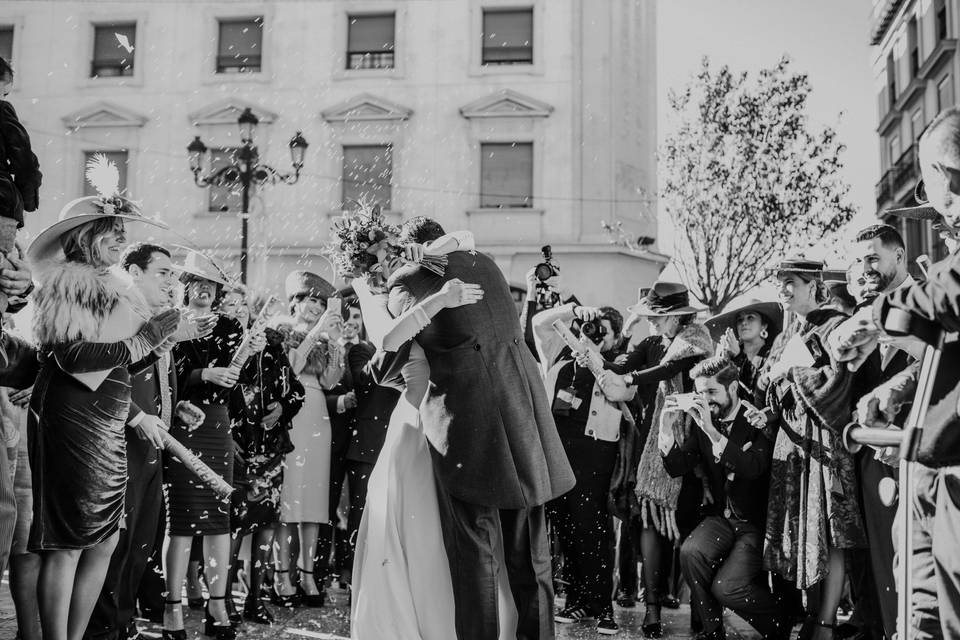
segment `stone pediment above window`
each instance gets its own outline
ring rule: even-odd
[[[472,102],[460,108],[461,115],[466,118],[509,117],[531,117],[535,118],[548,117],[554,110],[553,106],[533,98],[508,89],[506,89]]]
[[[148,121],[147,117],[120,106],[107,102],[100,102],[62,117],[62,121],[67,128],[74,130],[85,128],[121,127],[141,127]]]
[[[412,116],[413,110],[370,94],[361,94],[321,112],[321,117],[328,122],[373,121],[405,121]]]
[[[202,109],[190,113],[188,117],[193,126],[202,125],[222,125],[227,124],[236,126],[238,118],[246,108],[250,108],[261,124],[270,124],[278,118],[277,114],[267,110],[254,103],[235,98],[229,98],[214,103]]]

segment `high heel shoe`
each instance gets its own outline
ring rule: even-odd
[[[243,618],[237,610],[233,597],[229,595],[225,597],[226,607],[228,618],[232,626],[236,628],[240,626],[243,622]]]
[[[169,630],[165,628],[162,628],[162,640],[187,640],[187,635],[184,627],[177,630]],[[181,600],[173,600],[165,599],[164,604],[167,606],[182,606]]]
[[[651,615],[651,607],[648,607],[644,617],[644,621],[641,627],[641,632],[645,638],[654,639],[662,638],[663,634],[663,625],[660,619],[660,613],[659,606],[655,608],[657,621],[646,622]]]
[[[306,607],[315,608],[324,607],[326,595],[325,590],[320,589],[318,594],[308,594],[302,587],[303,578],[301,578],[301,584],[297,584],[297,593],[301,598],[303,603]],[[309,580],[314,576],[313,571],[308,571],[297,568],[302,575],[310,576]]]
[[[273,587],[270,591],[270,599],[272,604],[286,608],[295,608],[301,606],[301,597],[297,591],[293,594],[285,595],[280,594],[279,591],[281,580],[275,578]],[[282,574],[289,573],[289,570],[276,570],[275,574]]]
[[[212,637],[218,640],[236,640],[237,633],[233,625],[229,622],[225,624],[220,623],[210,614],[209,607],[210,601],[219,600],[225,600],[227,596],[210,596],[205,609],[204,620],[204,627],[203,631],[204,635]]]
[[[272,624],[274,621],[274,617],[262,602],[255,598],[248,597],[245,602],[243,613],[243,619],[259,624]]]

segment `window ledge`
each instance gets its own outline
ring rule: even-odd
[[[97,78],[89,77],[85,77],[81,82],[81,88],[87,89],[100,88],[108,88],[113,89],[127,87],[138,88],[142,88],[144,85],[143,77],[136,73],[132,76],[98,77]]]
[[[917,74],[919,78],[926,79],[938,70],[942,63],[949,59],[957,47],[957,39],[953,38],[939,40],[933,50],[920,67]]]
[[[353,80],[378,79],[389,78],[403,79],[405,75],[398,67],[393,68],[377,69],[340,69],[332,73],[332,79],[336,81]]]
[[[546,210],[532,207],[477,207],[479,208],[468,209],[466,212],[468,216],[474,215],[493,214],[504,214],[517,215],[521,214],[538,215],[543,215]]]
[[[901,114],[893,105],[882,118],[878,127],[877,128],[877,132],[882,135],[886,133],[892,126],[899,121]]]
[[[201,84],[205,85],[228,84],[236,83],[239,84],[267,84],[271,82],[272,78],[270,74],[262,71],[248,73],[226,74],[212,73],[207,75],[201,80]]]
[[[472,67],[468,75],[472,77],[493,76],[518,75],[523,76],[544,76],[544,71],[542,65],[535,63],[530,64],[496,65],[487,65],[479,64]]]

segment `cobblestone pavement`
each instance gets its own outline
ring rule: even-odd
[[[324,608],[285,610],[270,606],[278,621],[273,626],[244,624],[238,637],[242,640],[347,640],[349,636],[349,621],[348,600],[346,592],[335,588],[330,590],[329,603]],[[640,628],[643,612],[642,604],[632,609],[617,609],[616,618],[621,627],[620,633],[615,636],[601,636],[596,633],[595,626],[588,622],[577,624],[557,625],[557,640],[590,639],[610,637],[630,640],[642,638]],[[664,610],[665,640],[686,640],[692,637],[689,627],[689,609],[686,605],[677,610]],[[14,640],[17,629],[8,585],[5,576],[0,587],[0,640]],[[730,613],[726,622],[728,640],[754,640],[759,637],[745,622]],[[206,637],[201,634],[202,612],[189,610],[184,607],[189,640],[200,640]],[[160,626],[142,621],[141,629],[145,638],[149,640],[160,639]]]

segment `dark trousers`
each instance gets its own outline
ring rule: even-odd
[[[350,499],[350,505],[348,515],[348,541],[349,555],[346,566],[352,568],[357,535],[366,501],[369,478],[374,466],[373,464],[363,462],[347,460],[347,480]]]
[[[140,612],[143,617],[162,616],[165,604],[164,604],[166,588],[163,570],[163,546],[166,529],[166,511],[165,504],[161,502],[160,517],[157,524],[157,531],[155,541],[140,582],[137,595]],[[181,594],[175,593],[173,599]]]
[[[612,520],[607,507],[611,478],[618,451],[618,443],[581,438],[571,441],[564,438],[563,443],[577,482],[569,492],[548,503],[547,512],[553,530],[559,541],[564,560],[564,576],[568,584],[567,589],[566,606],[586,608],[595,615],[612,614],[614,543]]]
[[[161,472],[161,466],[154,456],[153,463],[137,464],[137,460],[143,460],[143,456],[131,455],[131,449],[148,443],[129,440],[127,449],[130,463],[125,499],[126,528],[121,530],[117,545],[111,558],[103,586],[85,633],[86,638],[124,638],[135,613],[137,592],[156,538],[163,500]]]
[[[916,493],[913,500],[914,534],[912,549],[913,561],[913,614],[911,639],[960,638],[960,554],[957,550],[960,546],[960,467],[950,467],[937,470],[915,465],[915,479]],[[894,536],[899,538],[899,521]],[[898,520],[903,514],[901,509],[897,516]]]
[[[681,546],[680,561],[683,574],[691,589],[691,604],[697,610],[705,632],[710,633],[722,627],[723,607],[731,609],[754,627],[765,638],[778,638],[787,631],[782,608],[767,588],[762,563],[763,532],[748,522],[716,516],[711,516],[704,519]]]
[[[545,510],[543,506],[520,509],[505,509],[468,503],[455,498],[438,482],[438,496],[443,537],[451,572],[454,594],[456,631],[458,640],[496,640],[498,636],[498,575],[500,570],[506,570],[518,616],[517,640],[553,639],[554,635],[552,603],[553,595],[549,546],[547,541]],[[497,547],[502,540],[505,567],[498,566]]]
[[[861,595],[869,601],[867,609],[876,620],[864,620],[864,625],[876,629],[878,622],[881,626],[884,637],[892,638],[896,632],[897,594],[892,559],[895,553],[893,538],[893,528],[896,516],[896,502],[889,506],[885,505],[881,499],[879,488],[881,484],[897,478],[898,470],[877,460],[873,448],[867,448],[860,455],[858,466],[860,476],[861,504],[869,545],[869,575],[865,583],[870,592]]]

